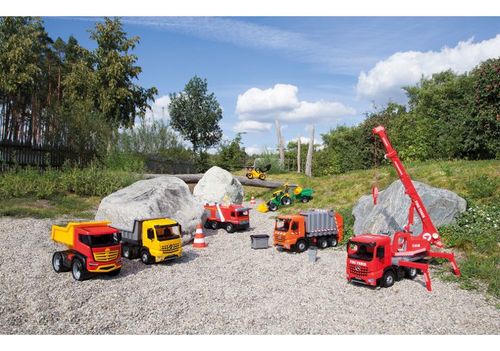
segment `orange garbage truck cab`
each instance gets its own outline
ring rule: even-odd
[[[321,249],[337,246],[343,239],[343,217],[337,212],[332,210],[314,209],[301,212],[296,215],[286,215],[280,216],[276,219],[273,245],[280,249],[290,250],[298,252],[304,252],[309,246],[314,245]]]

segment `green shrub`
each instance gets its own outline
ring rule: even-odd
[[[494,195],[497,191],[500,182],[498,178],[491,179],[486,175],[481,175],[469,179],[466,183],[470,193],[471,198],[476,199],[482,199],[490,197]]]

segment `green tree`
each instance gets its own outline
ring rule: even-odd
[[[472,159],[477,159],[500,158],[500,58],[496,58],[487,60],[473,70],[471,75],[473,80],[474,97],[473,98],[473,111],[468,117],[465,123],[465,129],[463,144],[463,151],[465,156]]]
[[[214,158],[214,164],[229,171],[243,168],[248,158],[245,148],[239,144],[242,144],[241,140],[242,138],[241,133],[238,133],[234,139],[220,144],[218,154]]]
[[[208,94],[207,89],[208,85],[207,80],[194,76],[186,85],[184,91],[178,94],[174,93],[170,94],[171,102],[169,106],[169,111],[171,119],[171,127],[180,133],[182,137],[191,142],[194,155],[197,159],[197,163],[201,165],[204,151],[209,148],[218,144],[222,137],[222,131],[218,123],[222,117],[222,110],[215,97],[214,93]]]
[[[146,89],[134,83],[142,71],[141,67],[135,65],[137,56],[128,52],[134,49],[139,40],[138,36],[128,39],[118,18],[111,19],[104,17],[104,23],[96,23],[95,30],[91,31],[90,38],[97,42],[97,47],[92,53],[95,66],[96,82],[95,91],[95,107],[102,113],[103,117],[113,129],[120,127],[129,128],[134,125],[135,117],[145,117],[146,109],[150,107],[147,101],[154,100],[154,95],[159,93],[155,87]]]

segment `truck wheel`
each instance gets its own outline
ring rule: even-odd
[[[253,179],[253,174],[251,173],[247,173],[246,176],[248,179]]]
[[[290,197],[286,196],[284,197],[283,197],[281,201],[283,205],[287,206],[291,205],[292,202]]]
[[[152,263],[152,258],[148,251],[147,250],[143,250],[141,253],[141,260],[143,263],[148,265]]]
[[[211,229],[210,222],[210,220],[206,219],[208,220],[206,220],[204,225],[205,229]]]
[[[77,258],[75,258],[72,262],[71,269],[72,275],[74,279],[78,281],[82,281],[87,279],[89,278],[89,274],[84,265],[81,259]]]
[[[132,259],[133,254],[132,253],[132,248],[129,246],[123,246],[122,249],[122,256],[128,259]]]
[[[296,252],[301,253],[307,250],[309,245],[308,244],[307,242],[303,240],[299,240],[296,244],[295,246],[296,250]]]
[[[416,278],[418,272],[416,268],[410,267],[405,267],[405,274],[406,278],[410,279],[412,280]]]
[[[309,201],[309,197],[307,196],[303,196],[305,197],[302,197],[301,201],[304,203],[307,203]]]
[[[64,266],[64,257],[62,253],[60,252],[55,252],[52,259],[52,264],[54,271],[58,273],[68,271],[67,267]]]
[[[328,243],[326,238],[319,238],[317,241],[317,247],[321,249],[324,249],[328,247]]]
[[[393,271],[391,270],[389,270],[385,272],[382,279],[382,286],[386,288],[388,288],[392,286],[394,284],[395,280],[395,276]]]
[[[259,175],[259,179],[261,180],[265,180],[266,176],[266,175],[262,173],[260,174]]]
[[[216,221],[211,221],[210,224],[211,229],[216,230],[218,229],[218,222]]]
[[[228,233],[232,233],[236,230],[234,230],[234,226],[230,223],[227,223],[226,226],[226,228],[225,228]]]
[[[268,209],[271,211],[275,211],[279,208],[278,207],[275,203],[269,203],[268,205]]]
[[[338,240],[336,236],[333,236],[328,239],[329,245],[329,246],[334,247],[336,247],[338,244]]]

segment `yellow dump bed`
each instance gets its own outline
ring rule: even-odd
[[[70,222],[66,227],[56,226],[52,226],[51,239],[56,242],[60,243],[66,246],[69,250],[73,249],[74,243],[74,232],[76,228],[84,228],[108,226],[112,222],[108,221],[104,221],[100,222],[84,222],[80,223]]]

